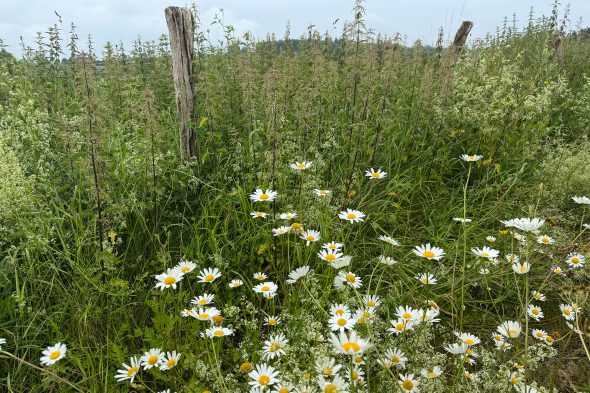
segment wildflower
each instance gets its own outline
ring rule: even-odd
[[[209,337],[211,338],[228,336],[229,335],[233,335],[234,331],[232,329],[221,327],[214,327],[206,329],[205,334]]]
[[[364,221],[365,214],[357,210],[348,209],[345,211],[340,212],[339,217],[341,219],[349,221],[350,221],[351,225],[352,223]]]
[[[538,306],[531,304],[528,307],[527,312],[529,316],[530,316],[537,321],[538,321],[544,317],[544,315],[541,308]]]
[[[216,279],[222,276],[218,268],[207,268],[200,272],[199,277],[198,275],[199,281],[199,282],[206,283],[212,282]]]
[[[544,340],[547,345],[551,346],[553,344],[554,340],[554,338],[550,335],[546,335],[548,336],[545,336]]]
[[[527,262],[523,262],[525,263],[516,263],[512,264],[512,269],[515,273],[519,274],[523,274],[528,273],[530,269],[530,264]]]
[[[374,309],[370,308],[366,309],[360,309],[356,310],[354,314],[354,318],[358,324],[363,324],[369,322],[374,315]]]
[[[263,193],[262,189],[256,189],[254,193],[250,195],[250,199],[255,202],[271,202],[278,197],[278,193],[269,189],[267,189]]]
[[[562,267],[556,266],[551,268],[552,272],[556,275],[562,275],[563,273],[563,272],[561,268]]]
[[[355,383],[353,384],[358,384],[363,382],[364,380],[364,372],[360,367],[359,365],[354,365],[354,366],[345,376],[349,381]]]
[[[321,259],[330,263],[334,262],[339,259],[344,255],[334,250],[319,250],[318,255]]]
[[[6,344],[7,340],[6,342],[6,339],[2,338],[0,338],[0,351],[2,348],[1,346],[5,344]]]
[[[140,366],[140,360],[136,357],[130,357],[129,365],[123,362],[122,369],[117,370],[117,374],[115,376],[118,382],[129,380],[130,383],[133,383],[135,377],[139,370]]]
[[[195,313],[194,317],[199,320],[202,321],[212,321],[214,317],[220,315],[220,311],[216,308],[215,307],[212,307],[208,308],[201,308]]]
[[[585,196],[578,197],[578,196],[571,197],[575,202],[579,204],[590,205],[590,198],[589,198]]]
[[[340,316],[345,315],[349,315],[351,314],[350,310],[346,305],[342,304],[335,304],[330,307],[330,314],[332,315],[336,315]]]
[[[511,348],[512,348],[512,344],[509,343],[503,340],[495,341],[496,349],[502,352],[504,352]]]
[[[578,268],[583,266],[585,263],[585,258],[582,254],[572,253],[568,255],[568,260],[567,258],[566,263],[570,266],[574,268]]]
[[[323,189],[314,189],[314,193],[318,196],[322,197],[330,195],[332,192],[331,190]]]
[[[472,219],[460,217],[459,217],[452,218],[453,221],[458,222],[465,224],[472,222]]]
[[[328,242],[330,243],[323,244],[322,247],[324,249],[336,251],[342,249],[344,245],[340,243],[332,242]]]
[[[520,259],[519,260],[519,256],[512,254],[507,254],[506,257],[507,261],[511,263],[518,263]]]
[[[539,391],[535,388],[529,385],[524,385],[520,384],[522,385],[514,385],[514,387],[517,392],[518,393],[539,393]]]
[[[182,310],[180,315],[185,318],[190,316],[194,317],[196,314],[197,310],[193,308],[189,309],[186,309]]]
[[[492,236],[486,236],[486,240],[489,242],[494,242],[496,241],[496,237]]]
[[[289,278],[285,281],[289,284],[294,284],[300,279],[306,276],[310,271],[310,267],[308,266],[302,266],[289,273]]]
[[[404,332],[409,330],[413,330],[414,324],[415,323],[411,320],[406,320],[402,318],[398,318],[397,320],[390,320],[390,325],[391,323],[392,327],[388,328],[387,331],[392,334],[398,335]]]
[[[461,157],[464,161],[471,162],[475,162],[479,160],[484,157],[481,155],[474,155],[462,154]]]
[[[381,170],[380,168],[376,171],[372,168],[368,169],[367,169],[365,173],[365,176],[369,177],[372,180],[377,180],[385,178],[387,176],[387,172]]]
[[[342,366],[337,364],[333,358],[323,358],[315,362],[315,368],[317,372],[325,377],[331,377],[337,375]]]
[[[408,360],[408,359],[404,353],[400,350],[396,348],[391,348],[386,351],[384,355],[388,362],[390,362],[392,367],[393,366],[397,368],[404,369]]]
[[[242,284],[243,286],[243,281],[239,279],[234,279],[230,281],[229,286],[231,288],[236,288],[241,286]]]
[[[216,295],[205,293],[203,295],[193,298],[190,303],[195,305],[204,306],[210,304],[214,302],[214,296]]]
[[[504,336],[508,338],[516,338],[520,335],[521,331],[521,326],[519,322],[513,321],[506,321],[502,323],[496,328],[497,332]]]
[[[340,269],[342,268],[350,265],[352,257],[350,256],[346,256],[346,255],[338,259],[331,263],[331,266],[336,269]]]
[[[257,272],[253,274],[253,278],[259,281],[263,281],[263,280],[267,279],[267,275],[261,272]]]
[[[247,375],[253,380],[248,383],[254,388],[259,388],[263,389],[271,386],[277,383],[279,374],[277,370],[273,367],[263,363],[255,366],[255,370],[253,370]]]
[[[571,321],[575,320],[576,314],[576,313],[571,305],[562,304],[561,303],[560,308],[562,315],[566,320]]]
[[[480,268],[479,271],[480,274],[485,275],[489,274],[490,270],[486,268]]]
[[[416,379],[414,379],[414,374],[409,374],[405,375],[400,373],[399,378],[399,384],[403,391],[406,392],[419,392],[418,386],[420,382]]]
[[[283,334],[278,334],[274,335],[271,335],[269,339],[264,342],[263,351],[263,355],[264,359],[268,360],[272,360],[276,357],[277,358],[286,353],[284,347],[287,345],[288,341]]]
[[[421,371],[421,375],[426,378],[431,379],[432,379],[436,378],[442,374],[442,369],[438,366],[434,366],[433,368],[429,369],[424,369]]]
[[[249,373],[252,369],[252,364],[248,362],[243,362],[240,366],[239,370],[240,370],[241,373]]]
[[[469,346],[478,345],[481,341],[478,337],[469,333],[462,333],[457,336],[463,341],[463,342]]]
[[[173,268],[179,270],[182,274],[186,274],[192,272],[197,266],[196,264],[190,261],[182,261]]]
[[[479,257],[486,258],[494,258],[498,257],[499,253],[499,251],[494,249],[492,249],[486,246],[485,246],[480,249],[481,248],[472,248],[471,251],[473,254]]]
[[[532,294],[534,299],[538,301],[544,301],[546,300],[546,296],[542,293],[537,291],[533,291]]]
[[[64,358],[67,350],[67,346],[59,342],[54,345],[46,348],[42,353],[43,356],[40,359],[41,365],[45,365],[50,366],[54,364],[63,358]]]
[[[290,231],[291,231],[297,234],[299,234],[303,233],[304,230],[303,225],[297,222],[295,222],[289,227]]]
[[[363,303],[368,307],[371,308],[375,308],[379,306],[381,302],[379,296],[373,295],[364,295],[362,299],[363,299]]]
[[[476,381],[480,378],[477,377],[479,377],[477,373],[470,373],[469,371],[465,370],[464,373],[466,377],[469,381]]]
[[[431,324],[440,322],[440,319],[436,317],[440,314],[440,313],[439,309],[431,308],[430,308],[426,310],[421,310],[420,321],[425,323],[429,323]]]
[[[295,163],[290,165],[290,167],[292,170],[299,171],[303,171],[311,168],[313,164],[312,162],[307,161],[304,161],[300,162],[295,162]]]
[[[339,337],[332,333],[330,335],[330,340],[332,343],[336,352],[339,353],[351,355],[361,354],[370,346],[369,342],[357,336],[357,332],[352,331],[348,337],[345,332],[340,332]]]
[[[171,351],[173,352],[167,352],[166,357],[162,359],[162,361],[160,366],[160,370],[164,371],[172,368],[176,366],[178,363],[181,353],[177,353],[176,351]]]
[[[432,274],[428,273],[423,273],[415,277],[423,284],[426,285],[433,285],[437,283],[437,280]]]
[[[344,332],[345,330],[349,330],[353,329],[357,322],[347,314],[343,315],[334,315],[329,319],[328,323],[332,331],[337,331]]]
[[[416,255],[425,258],[429,260],[437,260],[437,261],[441,259],[445,256],[445,252],[442,248],[431,246],[429,243],[425,245],[416,246],[412,252]]]
[[[537,243],[542,244],[547,244],[547,245],[555,243],[555,240],[547,235],[542,235],[537,238]]]
[[[406,321],[412,321],[412,322],[417,320],[420,314],[420,310],[416,309],[411,308],[413,307],[407,306],[398,306],[396,310],[396,316]]]
[[[533,329],[532,332],[533,337],[537,339],[542,340],[544,341],[548,334],[546,331],[539,329]]]
[[[338,288],[342,288],[345,284],[353,288],[357,289],[362,286],[362,279],[355,274],[351,272],[343,273],[345,272],[340,271],[334,280],[334,285]]]
[[[278,286],[274,283],[270,281],[266,282],[264,282],[257,285],[253,288],[254,292],[264,294],[272,293],[276,293]]]
[[[163,360],[166,355],[158,348],[151,348],[150,350],[144,353],[140,360],[144,370],[149,369],[153,367],[159,367]]]
[[[337,375],[331,380],[326,380],[321,374],[318,378],[317,382],[320,388],[321,392],[347,393],[349,392],[348,387],[349,384],[339,375]]]
[[[293,389],[294,389],[292,385],[288,383],[283,382],[279,382],[274,388],[272,392],[273,393],[290,393],[294,391]]]
[[[398,241],[395,239],[389,236],[384,235],[380,235],[378,238],[378,239],[387,243],[394,246],[398,246],[400,245]]]
[[[273,236],[278,236],[286,234],[290,232],[291,228],[290,226],[280,226],[280,227],[272,229]]]
[[[265,325],[270,326],[277,326],[280,322],[281,321],[279,317],[273,316],[265,316]]]
[[[450,344],[444,347],[444,349],[448,352],[452,354],[465,354],[468,349],[468,344],[464,343],[462,344]]]
[[[313,230],[307,230],[302,233],[300,237],[302,239],[306,241],[306,245],[309,246],[311,242],[316,242],[320,240],[321,236],[319,231]]]
[[[378,259],[380,263],[390,266],[396,264],[397,262],[396,260],[391,257],[380,255]]]
[[[175,268],[170,268],[165,272],[155,276],[155,277],[158,282],[155,287],[163,290],[166,288],[171,288],[176,289],[177,283],[183,279],[183,273],[179,270]]]
[[[265,212],[257,211],[253,211],[249,214],[254,218],[261,218],[265,219],[267,217],[267,213]]]
[[[289,212],[285,213],[281,213],[279,216],[280,219],[289,220],[293,219],[293,218],[297,217],[297,213],[293,212]]]
[[[544,224],[545,220],[537,218],[519,218],[506,221],[500,221],[509,227],[514,227],[523,231],[528,232],[536,233]]]

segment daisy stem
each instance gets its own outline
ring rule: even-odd
[[[44,373],[48,374],[54,377],[58,380],[68,385],[78,392],[85,392],[72,383],[52,372],[45,368],[40,367],[3,350],[0,350],[0,354],[7,356],[23,364],[40,371]]]
[[[467,226],[463,224],[463,261],[461,275],[461,300],[459,314],[459,330],[462,331],[463,327],[464,300],[465,294],[465,271],[467,255]],[[471,170],[473,165],[469,165],[468,175],[463,189],[463,219],[467,219],[467,190],[470,178]]]
[[[213,339],[212,341],[211,339],[212,345],[213,353],[216,366],[221,384],[224,388],[225,391],[228,391],[227,387],[226,387],[222,372],[221,371],[221,364],[216,349],[215,351],[216,344]]]
[[[590,352],[585,342],[584,336],[583,335],[580,329],[579,324],[579,318],[577,313],[576,316],[575,322],[576,326],[576,331],[575,331],[578,335],[580,339],[584,349],[586,355],[590,363]]]
[[[350,359],[350,389],[351,393],[355,393],[356,392],[356,388],[354,382],[353,376],[354,370],[354,356],[351,356]]]

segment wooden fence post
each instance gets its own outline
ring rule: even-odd
[[[563,64],[564,54],[564,47],[563,43],[564,39],[562,34],[561,33],[554,36],[553,40],[553,44],[554,54],[556,59],[560,65]]]
[[[457,55],[462,49],[473,26],[473,22],[469,21],[463,21],[455,36],[451,49],[454,55]]]
[[[177,109],[179,114],[180,120],[179,132],[181,156],[183,160],[189,160],[193,157],[198,157],[198,151],[196,143],[196,135],[191,123],[194,123],[193,67],[193,47],[194,21],[191,9],[171,6],[165,9],[165,15],[169,32],[169,36],[171,51],[172,67],[172,71],[175,89]]]

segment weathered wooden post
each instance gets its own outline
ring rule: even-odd
[[[556,35],[553,39],[553,43],[554,55],[557,61],[560,65],[563,64],[564,54],[564,47],[563,43],[564,39],[562,34],[561,33]]]
[[[191,9],[171,6],[165,9],[165,14],[168,28],[171,51],[172,67],[172,71],[175,89],[177,109],[179,114],[180,120],[179,132],[181,156],[183,160],[189,160],[193,157],[197,157],[198,153],[195,131],[191,128],[194,121],[193,66],[193,49],[194,21]]]
[[[455,36],[453,43],[451,46],[451,50],[456,56],[462,49],[473,26],[473,22],[469,21],[463,21]]]

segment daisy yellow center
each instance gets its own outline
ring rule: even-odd
[[[579,263],[580,261],[581,260],[577,257],[572,257],[571,262],[575,264]]]
[[[61,354],[61,352],[59,351],[55,351],[53,352],[49,355],[49,357],[52,361],[53,360],[57,359]]]
[[[347,281],[352,283],[356,282],[356,276],[354,274],[350,273],[349,273],[347,274],[346,275],[346,279]]]
[[[468,348],[466,351],[466,352],[468,355],[472,355],[473,353],[473,351],[472,350]]]
[[[262,200],[266,200],[269,199],[269,195],[265,193],[261,194],[259,198]]]
[[[555,269],[554,272],[554,273],[559,274],[561,273],[561,269],[557,268],[559,269]]]
[[[376,172],[374,172],[370,175],[374,178],[379,178],[380,176],[380,174]]]
[[[356,342],[347,342],[343,344],[342,343],[342,348],[347,352],[359,352],[361,349],[360,345]]]
[[[548,336],[545,338],[546,342],[551,343],[555,340],[553,338],[552,336]]]
[[[326,195],[327,191],[326,193],[326,190],[320,190],[319,193],[321,195]]]
[[[348,218],[346,219],[351,219],[351,220],[356,218],[357,217],[356,214],[352,213],[348,213],[346,217]]]
[[[165,278],[164,283],[166,285],[172,285],[176,283],[176,278],[170,276]]]
[[[334,245],[330,245],[329,244],[328,249],[334,250],[338,248]]]
[[[374,307],[376,304],[376,302],[374,301],[368,301],[367,304],[369,307]]]
[[[269,383],[270,379],[268,376],[264,375],[263,375],[258,378],[258,383],[261,385],[265,385],[265,386]]]
[[[202,319],[209,319],[210,315],[209,317],[209,314],[205,313],[203,313],[199,315],[199,318]]]
[[[539,314],[539,310],[535,308],[533,308],[531,312],[533,313],[531,314],[537,315]]]
[[[175,366],[176,364],[176,360],[173,358],[172,358],[167,361],[167,367],[170,368]]]
[[[489,255],[489,253],[485,252],[483,252],[482,255],[484,257],[488,257]]]
[[[410,319],[412,316],[412,314],[407,312],[405,313],[401,316],[405,319]]]
[[[158,356],[154,355],[151,355],[148,359],[148,364],[153,365],[158,362]]]
[[[200,305],[204,305],[208,303],[209,302],[205,299],[200,299],[199,302]]]
[[[279,389],[278,392],[279,393],[289,393],[289,389],[287,387],[283,387]]]
[[[331,369],[333,368],[327,367],[322,370],[323,375],[328,376],[332,375],[333,370]]]
[[[307,235],[309,236],[306,236],[306,240],[311,241],[315,240],[315,237],[311,235]]]
[[[275,352],[280,349],[280,344],[278,343],[275,343],[271,344],[271,345],[269,349],[270,352]]]
[[[548,243],[549,242],[549,238],[545,237],[543,239],[542,237],[542,241],[545,243]]]
[[[563,312],[564,314],[569,316],[571,313],[571,311],[570,310],[566,308],[566,309],[563,310]]]
[[[303,163],[298,163],[297,166],[299,168],[305,168],[306,165]]]
[[[395,328],[397,331],[401,331],[404,330],[405,325],[402,323],[398,323],[395,327]]]
[[[511,336],[515,335],[519,332],[515,329],[508,329],[508,335]]]
[[[326,256],[326,260],[330,261],[334,261],[336,258],[337,257],[333,254],[327,254]]]
[[[344,310],[340,309],[336,310],[335,314],[338,315],[342,315],[344,314]]]
[[[273,326],[277,324],[277,321],[275,319],[271,319],[268,321],[268,325],[272,325]]]
[[[471,160],[474,160],[475,158],[475,156],[473,155],[471,155],[467,157]]]
[[[301,224],[297,223],[294,223],[290,226],[295,230],[300,230],[302,228]]]
[[[469,345],[473,345],[475,341],[473,339],[469,338],[465,340],[465,343]]]
[[[127,372],[127,376],[130,377],[136,374],[134,373],[137,373],[138,369],[138,367],[130,367]]]
[[[355,363],[362,363],[363,360],[362,357],[355,357],[354,360]]]
[[[264,213],[262,212],[256,212],[256,216],[260,217],[264,215]]]
[[[218,315],[212,318],[212,320],[216,323],[221,323],[223,321],[223,317],[220,315]]]
[[[365,310],[363,313],[363,317],[367,318],[371,316],[371,313],[370,312]]]
[[[351,374],[351,379],[353,380],[357,380],[359,376],[358,373],[359,372],[353,371]]]
[[[337,324],[340,326],[345,326],[347,324],[347,320],[343,318],[339,318],[341,319],[338,319]]]
[[[517,384],[519,383],[519,379],[515,376],[514,375],[511,379],[511,383],[513,384]]]
[[[182,272],[185,273],[189,271],[190,269],[190,267],[188,266],[183,266],[181,269]]]
[[[337,393],[338,391],[338,387],[333,384],[329,384],[324,387],[324,393]]]
[[[270,289],[270,287],[265,285],[266,286],[264,286],[260,289],[264,292],[268,292]]]
[[[537,300],[541,298],[541,296],[542,295],[538,294],[533,295],[535,296],[535,300],[536,298]]]
[[[205,281],[212,281],[214,280],[214,276],[210,274],[209,274],[205,276]]]
[[[407,379],[403,381],[402,385],[405,390],[409,390],[413,389],[414,385],[414,384],[411,380]]]
[[[240,371],[244,372],[248,372],[252,369],[252,365],[250,363],[246,362],[240,366]]]
[[[435,256],[434,252],[427,250],[428,251],[424,251],[422,255],[426,258],[433,258]]]
[[[520,266],[519,269],[521,272],[525,272],[526,270],[526,266]]]
[[[238,287],[239,285],[239,283],[235,282],[236,283],[232,283],[233,288],[234,287]]]
[[[391,360],[392,362],[397,364],[398,362],[399,364],[400,360],[398,356],[394,355],[392,357],[391,355]]]
[[[223,336],[224,334],[223,330],[216,330],[215,332],[214,330],[214,335],[217,336]]]
[[[537,332],[536,335],[538,337],[543,337],[543,333],[541,332]]]
[[[427,372],[427,376],[430,378],[433,378],[437,376],[437,373],[431,370]]]

